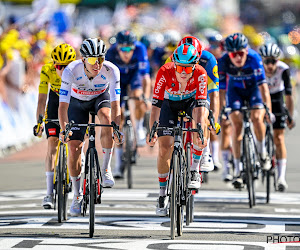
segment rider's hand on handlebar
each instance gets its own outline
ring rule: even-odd
[[[202,138],[204,139],[204,143],[202,145],[202,141],[199,135],[197,135],[197,142],[195,143],[200,149],[204,149],[207,145],[207,138],[206,137]]]
[[[287,119],[287,125],[290,130],[296,126],[294,125],[296,125],[294,120],[290,120],[292,121],[290,123],[289,119]]]
[[[66,143],[70,141],[69,137],[71,136],[72,136],[73,132],[71,131],[69,132],[69,136],[65,141],[65,131],[61,131],[59,135],[59,139],[62,143]]]
[[[44,130],[44,125],[42,124],[38,125],[40,126],[36,125],[33,127],[33,132],[34,136],[36,136],[41,137]]]
[[[151,135],[147,134],[146,143],[151,147],[153,147],[155,144],[158,138],[157,133],[155,133],[153,137],[149,143],[150,136]]]
[[[115,131],[114,133],[113,131],[112,138],[116,144],[116,145],[120,145],[124,143],[124,134],[121,132],[119,132],[119,134],[120,140],[118,137]]]

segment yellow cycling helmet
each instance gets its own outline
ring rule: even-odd
[[[51,57],[55,64],[67,64],[75,60],[76,58],[76,54],[75,50],[71,45],[64,43],[59,45],[54,48],[51,54]]]

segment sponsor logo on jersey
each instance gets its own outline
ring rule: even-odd
[[[80,127],[72,127],[71,130],[80,130]]]
[[[69,85],[69,82],[64,81],[60,82],[65,85]]]
[[[147,62],[140,62],[139,65],[139,69],[146,69],[147,67]]]
[[[104,84],[96,84],[93,86],[98,87],[102,87],[106,85]]]
[[[118,95],[121,94],[121,89],[115,89],[115,93]]]
[[[219,78],[218,71],[218,69],[217,65],[215,65],[212,71],[214,76],[217,78]]]
[[[105,80],[106,80],[106,77],[103,75],[101,75],[101,78]]]
[[[91,91],[93,90],[89,91],[85,90],[81,90],[73,88],[72,89],[76,94],[83,95],[98,95],[104,92],[106,89],[105,89],[98,91]]]
[[[66,90],[60,89],[59,94],[60,95],[68,96],[66,95],[68,95],[68,91]]]
[[[207,75],[203,74],[198,77],[199,90],[200,94],[201,95],[197,96],[197,99],[206,99],[207,97],[206,88],[207,84],[206,80],[206,76]]]
[[[262,75],[263,71],[262,73],[262,69],[258,68],[259,69],[254,69],[254,75],[257,76]]]
[[[76,78],[77,81],[83,78],[82,77],[81,75],[80,77]]]
[[[52,128],[48,129],[49,136],[50,135],[56,135],[56,128]]]
[[[159,80],[156,85],[156,87],[154,91],[154,93],[158,94],[159,93],[161,88],[162,88],[162,86],[166,81],[166,79],[163,75]]]

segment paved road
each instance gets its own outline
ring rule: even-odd
[[[134,185],[132,190],[127,190],[125,180],[118,181],[113,189],[105,189],[102,204],[96,206],[96,229],[94,239],[88,239],[88,217],[71,218],[63,224],[57,224],[56,211],[42,209],[41,204],[42,199],[45,194],[45,180],[43,164],[45,153],[45,141],[35,143],[29,148],[0,160],[1,177],[0,186],[0,249],[20,248],[47,249],[82,249],[86,248],[99,249],[265,249],[300,249],[300,205],[299,182],[300,177],[298,160],[300,135],[299,127],[287,133],[288,161],[288,167],[287,180],[290,188],[287,193],[273,193],[270,204],[265,204],[265,196],[264,187],[260,181],[256,183],[257,193],[257,206],[252,209],[248,208],[246,190],[238,191],[234,190],[231,185],[221,182],[221,172],[209,173],[209,182],[205,184],[195,198],[196,205],[195,216],[195,222],[188,227],[184,227],[183,237],[177,237],[175,241],[169,240],[169,219],[156,217],[154,212],[156,203],[158,187],[156,169],[156,157],[157,149],[150,151],[146,148],[140,151],[140,156],[138,163],[134,168]],[[278,239],[283,242],[290,241],[299,241],[293,243],[271,244],[278,243]]]

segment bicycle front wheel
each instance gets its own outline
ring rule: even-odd
[[[185,190],[186,196],[186,202],[187,200],[186,207],[186,214],[185,219],[186,217],[186,226],[190,226],[188,225],[192,222],[191,219],[191,215],[192,217],[191,211],[193,204],[191,204],[192,199],[191,201],[192,196],[191,192],[188,188],[188,184],[190,179],[190,175],[191,157],[191,147],[190,143],[187,143],[186,148],[186,192]]]
[[[65,199],[65,195],[64,182],[63,183],[64,177],[64,169],[66,164],[66,160],[65,149],[63,144],[61,144],[59,148],[59,155],[58,164],[56,169],[57,179],[57,185],[58,205],[58,222],[61,223],[65,216],[66,210],[65,203],[66,203]]]
[[[129,189],[133,188],[132,187],[132,167],[131,160],[133,156],[134,152],[133,153],[134,138],[134,134],[133,127],[130,125],[126,124],[123,129],[125,137],[125,150],[124,155],[125,163],[125,167],[127,171],[127,184]]]
[[[89,162],[90,160],[89,169],[89,236],[92,238],[94,234],[95,220],[95,191],[96,193],[95,184],[95,172],[96,168],[95,163],[95,153],[93,148],[90,149]]]
[[[178,151],[174,150],[176,151],[173,151],[172,164],[171,169],[172,173],[171,188],[171,192],[170,211],[170,229],[171,239],[175,239],[175,231],[177,215],[177,187],[178,175],[178,171],[179,165],[178,167],[179,158]]]

